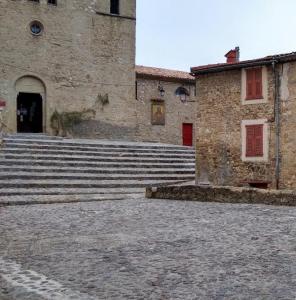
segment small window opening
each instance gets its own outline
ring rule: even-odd
[[[39,3],[41,1],[37,0],[30,0],[28,1],[35,2]]]
[[[43,26],[40,22],[36,21],[33,21],[30,25],[30,30],[33,35],[41,35],[43,30]]]
[[[110,5],[110,13],[113,14],[119,15],[120,13],[120,5],[119,0],[111,0]]]
[[[57,6],[57,0],[48,0],[48,4],[49,4]]]
[[[187,102],[187,99],[190,95],[189,91],[184,87],[180,87],[176,89],[175,94],[175,95],[180,97],[181,102],[183,103]]]
[[[175,94],[176,96],[187,95],[185,96],[190,96],[190,94],[188,90],[184,87],[180,87],[176,89]]]
[[[268,189],[269,184],[266,182],[250,182],[248,183],[251,188],[264,189]]]

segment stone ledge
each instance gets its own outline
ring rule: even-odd
[[[227,187],[216,186],[212,187],[204,187],[193,185],[187,185],[183,186],[151,187],[146,188],[146,198],[191,201],[226,203],[236,203],[276,205],[287,206],[296,206],[296,191],[288,190],[263,190],[251,188]]]

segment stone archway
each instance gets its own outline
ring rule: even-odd
[[[32,76],[23,76],[17,80],[15,84],[15,88],[17,95],[17,100],[16,98],[17,106],[16,114],[17,124],[17,132],[24,132],[39,133],[45,131],[45,102],[46,90],[43,81],[36,77]]]

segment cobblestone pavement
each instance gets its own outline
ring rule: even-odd
[[[296,208],[261,206],[151,200],[138,200],[108,201],[104,202],[22,206],[0,208],[0,300],[79,299],[268,299],[296,299]]]

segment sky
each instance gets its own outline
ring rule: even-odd
[[[296,0],[137,0],[137,64],[149,66],[189,71],[190,67],[212,63],[225,62],[225,53],[239,45],[241,52],[241,60],[252,59],[273,54],[285,53],[296,51]]]

